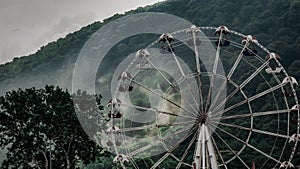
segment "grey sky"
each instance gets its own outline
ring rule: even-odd
[[[94,22],[94,21],[98,21],[113,15],[116,12],[121,13],[142,6],[158,2],[158,0],[0,0],[0,64],[10,61],[14,57],[18,57],[27,55],[33,53],[42,46],[61,37],[63,37],[68,33],[73,32],[81,27]]]

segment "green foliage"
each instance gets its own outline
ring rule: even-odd
[[[47,168],[50,164],[50,151],[51,153],[51,162],[53,168],[77,168],[80,161],[85,164],[92,162],[103,150],[93,142],[83,130],[77,118],[74,108],[73,102],[69,93],[57,87],[47,86],[43,89],[37,89],[33,88],[22,90],[20,89],[15,91],[7,92],[5,96],[0,97],[0,134],[0,146],[4,147],[8,146],[7,158],[3,163],[1,168]],[[77,92],[76,97],[81,99],[81,103],[84,104],[83,99],[88,98]],[[81,116],[87,116],[87,112],[79,111],[85,113]],[[91,123],[97,121],[88,121]]]

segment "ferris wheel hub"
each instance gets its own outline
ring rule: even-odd
[[[201,124],[205,124],[207,122],[207,118],[208,118],[207,114],[203,113],[201,114],[200,114],[198,118],[197,123],[203,125]]]

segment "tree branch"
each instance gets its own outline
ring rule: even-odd
[[[48,161],[46,153],[43,151],[41,151],[44,156],[45,160],[45,169],[48,169]]]
[[[72,142],[73,142],[75,136],[75,132],[72,136],[70,141],[68,145],[67,153],[69,154]]]

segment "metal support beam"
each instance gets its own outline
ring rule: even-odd
[[[197,142],[196,153],[194,159],[194,166],[193,164],[194,169],[218,169],[217,161],[216,156],[213,145],[207,126],[206,126],[204,122],[199,128],[199,133]]]

